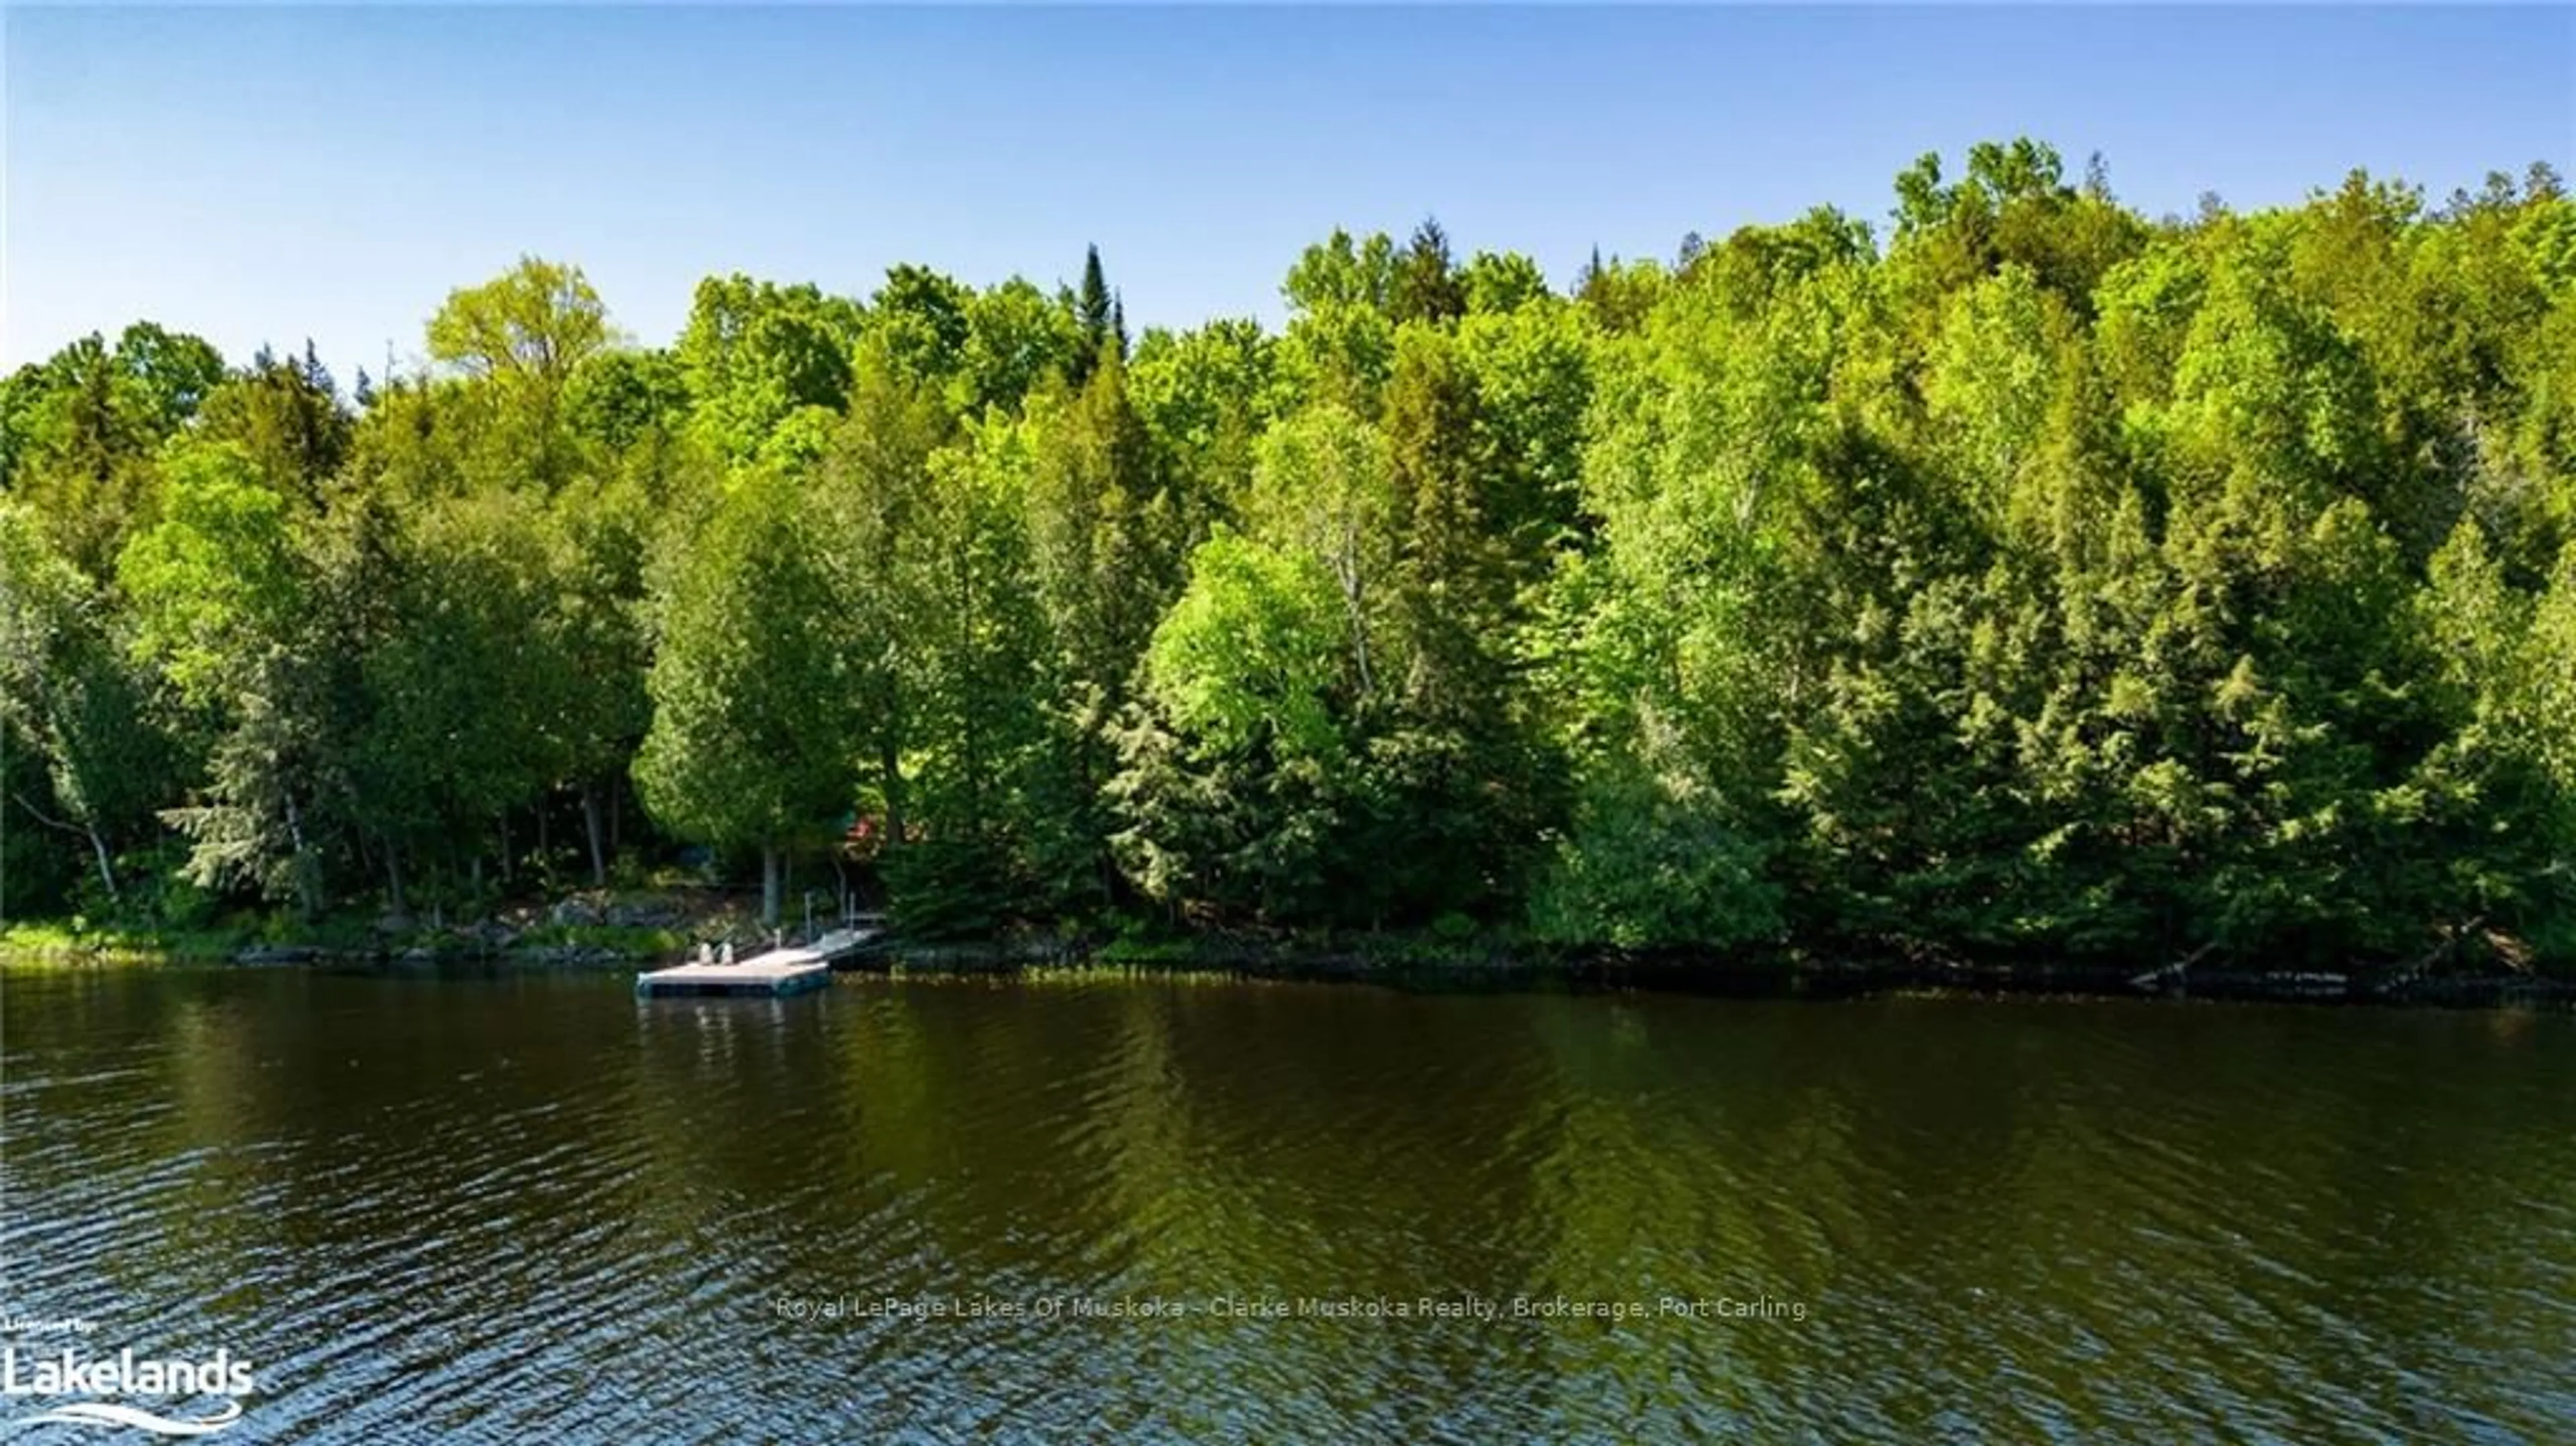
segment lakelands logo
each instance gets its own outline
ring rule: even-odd
[[[139,1429],[168,1437],[204,1436],[223,1430],[242,1418],[241,1398],[256,1390],[253,1366],[220,1348],[200,1359],[139,1358],[130,1347],[112,1356],[87,1355],[74,1346],[37,1350],[0,1345],[0,1397],[14,1403],[30,1398],[97,1397],[51,1404],[36,1414],[15,1418],[17,1425],[76,1424]],[[212,1412],[188,1417],[162,1414],[194,1398],[227,1397]],[[158,1409],[147,1409],[126,1398],[155,1398]]]

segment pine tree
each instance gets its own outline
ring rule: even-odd
[[[1391,312],[1398,323],[1414,320],[1437,322],[1455,318],[1465,311],[1465,294],[1445,234],[1435,218],[1426,218],[1415,232],[1398,263]]]
[[[1076,309],[1082,340],[1073,358],[1070,378],[1077,389],[1088,384],[1103,348],[1116,338],[1123,354],[1123,319],[1118,302],[1107,284],[1096,244],[1088,246]]]

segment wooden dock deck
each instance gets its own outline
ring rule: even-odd
[[[706,958],[638,974],[635,993],[644,998],[693,995],[783,997],[827,987],[834,961],[858,951],[876,939],[881,931],[874,928],[833,930],[807,945],[772,949],[737,961]]]

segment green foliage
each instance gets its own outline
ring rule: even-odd
[[[578,268],[527,256],[506,274],[482,285],[453,291],[429,323],[427,338],[430,357],[479,376],[512,378],[556,385],[611,341],[604,304]]]
[[[182,447],[170,457],[163,519],[128,545],[117,574],[135,609],[137,652],[167,675],[205,752],[203,793],[164,815],[194,842],[187,873],[205,887],[250,886],[268,898],[293,898],[308,916],[322,906],[320,816],[328,809],[338,673],[348,653],[321,645],[330,632],[317,566],[292,532],[289,499],[261,479],[251,455],[237,444],[209,442]]]
[[[789,870],[832,869],[925,936],[1117,916],[1174,924],[1532,929],[1562,943],[2171,960],[2576,968],[2576,207],[2545,168],[2429,209],[2416,189],[2356,173],[2294,209],[2152,226],[2042,143],[2020,139],[1909,167],[1883,241],[1832,208],[1683,248],[1675,264],[1592,260],[1560,296],[1526,256],[1337,231],[1288,269],[1284,333],[1233,320],[1136,339],[1095,250],[1074,289],[968,285],[899,265],[867,303],[740,277],[708,279],[669,351],[623,350],[578,270],[537,260],[451,297],[429,329],[438,375],[386,379],[353,415],[311,349],[228,372],[204,343],[146,326],[82,341],[0,385],[0,809],[0,901],[201,924],[244,898],[463,902],[557,866],[579,836],[595,876],[648,870],[695,841],[723,868],[758,853],[773,907]]]
[[[680,836],[725,847],[776,847],[821,836],[844,810],[852,790],[850,660],[842,648],[831,577],[821,566],[816,544],[822,523],[796,476],[758,467],[737,478],[702,534],[693,539],[660,614],[658,646],[648,683],[655,714],[634,767],[646,804]]]
[[[989,410],[1016,411],[1047,379],[1076,370],[1085,344],[1081,325],[1069,309],[1022,278],[974,294],[966,303],[967,329],[962,363],[966,389],[962,408],[972,414]]]
[[[1615,260],[1605,266],[1596,251],[1576,280],[1574,294],[1601,329],[1621,334],[1639,329],[1663,295],[1669,280],[1661,267],[1649,258],[1623,264]]]
[[[967,367],[967,351],[973,330],[968,289],[943,274],[916,265],[898,265],[890,269],[885,282],[872,300],[868,332],[886,363],[915,385],[936,389],[956,377]],[[815,404],[838,406],[843,398],[815,396]]]
[[[1215,516],[1227,516],[1239,507],[1250,476],[1255,444],[1272,422],[1279,391],[1276,341],[1249,320],[1220,320],[1183,334],[1150,330],[1140,342],[1126,375],[1132,403],[1178,485],[1201,499]]]
[[[1472,314],[1489,315],[1506,314],[1551,297],[1543,272],[1532,259],[1520,253],[1498,253],[1479,251],[1470,259],[1460,279],[1466,308]]]
[[[42,772],[42,781],[14,782],[0,800],[17,818],[73,836],[88,847],[100,889],[112,904],[119,893],[113,857],[127,841],[148,836],[156,795],[173,784],[170,748],[148,707],[154,679],[127,651],[100,589],[52,547],[32,509],[0,495],[0,730],[0,744],[22,751]]]
[[[1123,363],[1107,352],[1084,390],[1031,418],[1036,434],[1027,496],[1035,580],[1061,653],[1061,665],[1073,706],[1100,718],[1114,712],[1163,608],[1177,593],[1193,523],[1184,499],[1169,486],[1149,435],[1128,396]]]
[[[184,696],[201,705],[216,705],[304,609],[286,497],[260,479],[248,452],[226,443],[181,448],[168,459],[162,521],[129,546],[118,570],[122,587],[135,603],[141,650],[165,659],[168,675]]]
[[[1595,777],[1574,806],[1569,832],[1579,843],[1563,849],[1534,889],[1529,913],[1542,938],[1573,943],[1607,943],[1628,948],[1681,947],[1723,948],[1777,937],[1783,927],[1781,888],[1772,876],[1770,850],[1760,834],[1728,821],[1704,790],[1674,785],[1633,771]]]
[[[1436,322],[1453,319],[1466,309],[1467,293],[1443,231],[1435,219],[1426,219],[1417,229],[1397,262],[1387,306],[1395,320]]]
[[[849,391],[851,353],[864,322],[857,303],[826,297],[813,285],[780,286],[739,275],[702,280],[674,353],[693,405],[691,425],[701,442],[717,455],[734,461],[758,454],[772,429],[801,407],[838,409]]]
[[[132,530],[148,522],[155,499],[152,453],[193,419],[223,378],[223,362],[212,347],[198,338],[139,322],[125,329],[112,349],[96,333],[76,341],[41,364],[23,367],[0,384],[0,489],[32,505],[56,545],[89,576],[102,580],[112,573],[116,555]]]
[[[1312,556],[1279,553],[1230,534],[1219,534],[1191,554],[1191,585],[1157,629],[1148,656],[1148,693],[1172,722],[1220,752],[1239,752],[1265,742],[1295,757],[1333,764],[1342,744],[1325,700],[1337,678],[1344,628],[1332,580]]]
[[[263,352],[250,366],[209,392],[203,405],[196,441],[233,443],[243,450],[267,485],[305,506],[318,507],[349,455],[353,434],[351,421],[341,404],[333,380],[307,346],[304,358],[279,360]]]
[[[1395,243],[1381,231],[1359,241],[1338,227],[1327,241],[1307,248],[1283,282],[1283,294],[1295,312],[1307,316],[1330,307],[1356,307],[1383,311],[1393,300],[1397,264]]]
[[[1107,283],[1096,245],[1087,249],[1079,293],[1074,302],[1077,332],[1066,375],[1077,389],[1088,384],[1105,352],[1114,351],[1123,361],[1129,348],[1121,305]]]
[[[685,421],[691,401],[678,358],[666,351],[612,351],[599,353],[575,368],[567,384],[565,400],[566,423],[578,437],[615,451],[624,451],[640,445],[655,433],[678,434]]]

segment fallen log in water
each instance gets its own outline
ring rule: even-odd
[[[2168,965],[2133,976],[2129,981],[2132,987],[2148,993],[2158,993],[2181,984],[2184,974],[2192,965],[2212,952],[2217,946],[2215,940],[2202,945],[2186,956]]]

